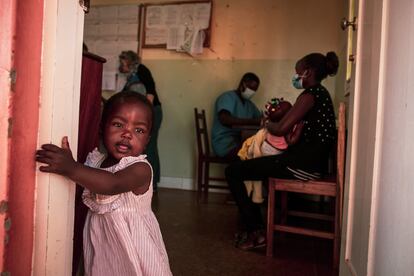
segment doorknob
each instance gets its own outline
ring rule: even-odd
[[[356,17],[354,17],[352,21],[348,21],[346,18],[342,18],[341,22],[340,26],[341,25],[342,30],[346,30],[349,26],[351,26],[353,31],[357,30],[356,29]]]

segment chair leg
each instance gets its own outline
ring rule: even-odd
[[[287,220],[287,216],[288,210],[287,206],[288,200],[288,193],[286,192],[281,192],[281,224],[284,225],[286,224]]]
[[[340,258],[340,253],[341,233],[341,215],[340,217],[341,211],[340,201],[337,196],[337,198],[335,198],[335,210],[334,231],[334,238],[333,243],[334,241],[333,250],[333,268],[338,270]]]
[[[334,241],[333,252],[333,268],[336,269],[339,267],[340,251],[340,238],[339,236],[335,236]]]
[[[206,198],[208,197],[209,181],[209,162],[205,162],[204,171],[204,181],[203,185],[204,187],[204,194]]]
[[[269,180],[268,199],[267,221],[267,241],[266,252],[266,256],[271,257],[273,256],[273,246],[274,226],[274,216],[275,196],[275,192],[273,182],[272,180]]]
[[[204,163],[200,158],[198,161],[197,178],[197,191],[198,199],[200,199],[202,194],[202,189],[203,173],[203,169]]]

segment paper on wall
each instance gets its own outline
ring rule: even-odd
[[[101,10],[97,8],[93,8],[89,10],[89,13],[86,13],[85,16],[85,25],[90,24],[95,24],[99,23],[99,10]]]
[[[84,36],[85,40],[94,40],[99,37],[100,30],[99,25],[95,24],[85,24],[84,29]]]
[[[189,27],[192,27],[194,24],[194,5],[181,5],[181,7],[179,15],[179,24],[182,25]]]
[[[118,14],[118,6],[105,6],[99,8],[99,22],[103,23],[107,23],[112,22],[110,23],[115,23],[117,22]]]
[[[206,29],[208,28],[210,23],[211,5],[210,3],[206,3],[204,4],[200,4],[195,7],[194,17],[195,19],[193,24],[199,26],[200,29]]]
[[[192,55],[201,54],[203,51],[203,45],[205,37],[205,31],[197,27],[193,28],[195,29],[187,29],[185,34],[184,43],[177,47],[177,51],[187,52],[188,53]]]
[[[138,21],[138,15],[139,11],[138,6],[122,5],[124,6],[119,6],[118,11],[118,22],[127,23],[137,23]]]
[[[105,57],[107,61],[103,65],[103,70],[109,72],[117,72],[118,70],[119,65],[119,61],[118,56],[114,53],[115,54],[108,55]]]
[[[152,28],[163,25],[163,20],[162,22],[163,14],[163,7],[161,6],[151,6],[147,8],[146,15],[146,27],[148,28]]]
[[[119,55],[122,51],[129,50],[137,52],[138,48],[138,25],[139,9],[138,5],[115,5],[111,6],[95,7],[85,17],[85,23],[84,42],[88,45],[89,51],[101,56],[107,60],[103,65],[102,90],[120,91],[125,83],[122,73],[118,78]]]
[[[166,26],[175,26],[178,24],[179,12],[179,6],[177,5],[173,5],[169,6],[166,6],[164,9],[164,15],[165,19],[163,23]]]
[[[119,39],[128,40],[138,40],[138,23],[126,23],[128,24],[123,24],[118,26],[118,37]]]
[[[184,35],[186,28],[183,26],[173,26],[175,27],[170,27],[168,30],[167,40],[167,44],[166,48],[169,50],[175,50],[180,48],[180,46],[184,44]]]
[[[169,50],[188,51],[192,53],[201,53],[205,36],[205,32],[200,31],[208,28],[210,23],[211,7],[211,3],[187,3],[189,4],[171,5],[151,5],[146,8],[146,17],[145,40],[145,45],[153,45],[166,44],[166,48]]]
[[[146,30],[145,37],[145,41],[147,45],[153,45],[162,44],[166,44],[167,42],[167,29],[163,28],[147,28]]]
[[[127,76],[125,75],[127,74],[117,73],[116,78],[116,91],[122,91],[123,88],[126,83]]]
[[[126,51],[130,50],[136,52],[137,52],[138,48],[138,41],[128,41],[118,40],[118,42],[116,47],[114,50],[116,49],[116,55],[117,59],[119,55],[122,51]]]
[[[109,23],[105,24],[99,24],[99,38],[102,40],[117,40],[118,36],[118,24],[116,23]]]
[[[101,43],[96,43],[96,54],[100,55],[106,58],[109,56],[114,54],[117,48],[117,41],[97,41]]]
[[[102,77],[102,90],[113,90],[113,92],[116,88],[116,72],[112,71],[113,72],[104,71]]]

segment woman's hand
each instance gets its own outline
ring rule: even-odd
[[[297,143],[299,140],[301,136],[303,128],[304,128],[304,123],[305,122],[301,121],[295,125],[291,132],[284,136],[288,145],[292,145]]]
[[[53,144],[45,144],[41,146],[42,149],[36,151],[36,161],[42,163],[47,164],[47,166],[40,166],[39,170],[43,172],[54,173],[66,176],[69,176],[78,163],[73,159],[71,150],[69,145],[67,136],[62,138],[62,144],[61,148]]]
[[[266,128],[269,120],[267,116],[265,116],[261,118],[260,128]]]

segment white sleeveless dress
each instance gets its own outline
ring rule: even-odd
[[[95,194],[85,189],[82,196],[83,201],[89,208],[83,232],[83,237],[85,276],[107,276],[152,275],[157,276],[172,275],[165,247],[157,220],[151,208],[151,203],[153,191],[152,179],[147,193],[140,195],[136,195],[132,192],[109,196]],[[121,159],[119,163],[104,170],[114,173],[123,169],[136,162],[144,162],[149,164],[144,155],[136,157],[126,157]],[[96,149],[88,155],[85,165],[90,167],[99,168],[106,156]]]

